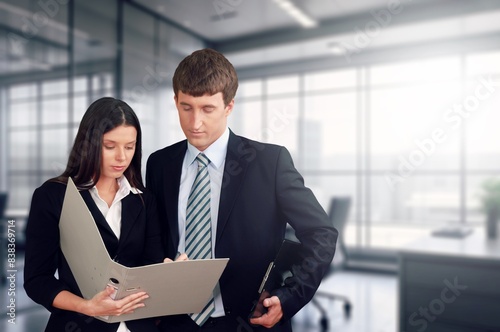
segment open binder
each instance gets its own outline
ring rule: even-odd
[[[212,295],[213,290],[228,262],[228,258],[218,259],[192,260],[157,264],[135,267],[127,267],[113,261],[109,256],[94,220],[78,190],[70,178],[68,182],[59,224],[61,248],[84,298],[89,299],[109,285],[113,286],[116,290],[115,299],[119,299],[136,292],[143,291],[148,292],[149,298],[144,302],[146,306],[135,310],[134,313],[118,316],[95,317],[109,323],[158,316],[200,312],[206,304]]]

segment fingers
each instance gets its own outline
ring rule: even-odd
[[[267,328],[273,327],[276,323],[280,321],[283,316],[283,312],[281,306],[281,302],[277,296],[271,296],[273,297],[267,298],[263,301],[263,305],[268,308],[268,312],[261,316],[262,317],[254,318],[250,319],[250,323],[256,325],[261,325]]]
[[[116,306],[116,315],[118,316],[124,314],[129,314],[134,312],[134,310],[145,306],[144,302],[149,296],[144,292],[138,292],[140,293],[133,294],[115,302]]]
[[[273,296],[269,298],[267,298],[263,301],[263,305],[268,308],[274,305],[276,305],[280,304],[280,301],[278,297],[277,296]]]
[[[150,296],[145,292],[140,292],[129,295],[119,300],[114,300],[112,296],[115,291],[115,289],[111,287],[107,287],[106,289],[97,294],[92,299],[87,301],[85,305],[89,308],[87,311],[89,316],[105,316],[112,315],[117,316],[134,312],[134,310],[145,306],[144,301]]]
[[[106,288],[105,289],[94,296],[94,299],[98,301],[103,301],[107,299],[112,298],[112,295],[116,292],[115,288],[114,288],[110,286],[106,286]]]
[[[125,297],[120,300],[116,301],[117,303],[122,305],[123,306],[129,304],[133,304],[141,302],[150,297],[149,296],[146,292],[139,292],[127,296]]]
[[[189,260],[189,259],[186,253],[178,253],[175,258],[175,262],[181,261],[185,261]],[[169,258],[164,258],[164,263],[168,263],[173,262],[173,260]]]
[[[189,260],[189,259],[186,253],[180,253],[176,256],[175,261],[176,262],[181,261],[185,261]],[[169,258],[164,258],[164,261],[162,262],[168,263],[173,262],[173,260]]]
[[[179,255],[175,260],[176,261],[185,261],[189,260],[187,254],[185,253],[183,253]]]

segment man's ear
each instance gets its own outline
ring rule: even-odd
[[[228,116],[230,115],[233,109],[234,105],[234,99],[232,99],[225,108],[225,115]]]

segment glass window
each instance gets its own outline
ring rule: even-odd
[[[338,88],[351,87],[356,87],[356,70],[352,68],[351,69],[320,72],[316,72],[311,74],[305,74],[305,91],[318,91]]]
[[[229,116],[228,125],[236,134],[247,137],[251,139],[257,140],[260,138],[262,130],[262,122],[263,104],[261,100],[255,101],[237,102],[231,115]]]
[[[330,202],[333,197],[350,197],[352,198],[350,210],[348,217],[350,223],[354,222],[355,217],[356,195],[356,178],[354,170],[351,174],[333,175],[325,176],[303,171],[304,175],[305,185],[311,189],[319,202],[327,213],[329,209]]]
[[[496,74],[500,73],[500,70],[498,65],[500,62],[500,51],[491,51],[493,52],[477,53],[471,54],[466,56],[466,62],[465,67],[467,71],[467,76],[471,77],[478,76],[488,76],[492,74]]]
[[[433,225],[442,221],[453,222],[459,221],[459,205],[460,199],[459,180],[458,176],[453,174],[446,175],[441,175],[418,176],[418,175],[410,177],[392,186],[385,177],[377,176],[372,176],[372,191],[371,195],[372,221],[375,223],[385,223],[389,221],[398,224],[424,224]]]
[[[75,92],[80,92],[85,91],[87,90],[88,80],[86,76],[82,76],[84,77],[76,77],[74,80],[74,85],[73,87]]]
[[[358,206],[356,187],[357,180],[355,174],[347,175],[345,174],[341,175],[321,176],[305,172],[304,175],[305,185],[311,189],[324,210],[328,213],[332,197],[351,197],[351,204],[349,210],[344,232],[339,236],[343,236],[346,244],[352,246],[358,245],[356,234],[359,228],[356,222],[357,204]]]
[[[42,170],[47,171],[52,171],[55,176],[60,174],[61,168],[64,168],[68,160],[69,150],[68,143],[68,131],[67,127],[62,129],[46,129],[42,131],[42,149],[41,153],[42,161]]]
[[[36,170],[38,167],[38,148],[37,144],[38,140],[37,131],[27,130],[10,131],[9,161],[8,164],[9,170],[23,171],[28,170]]]
[[[92,75],[92,90],[95,91],[104,91],[109,90],[113,88],[113,77],[112,75],[108,73],[109,74],[102,74]]]
[[[297,162],[298,142],[298,98],[294,97],[295,98],[289,98],[271,99],[266,102],[266,110],[265,125],[260,129],[257,140],[285,146],[289,151]]]
[[[47,81],[42,82],[42,95],[45,96],[67,94],[68,90],[68,83],[67,79],[63,79],[59,80],[55,80]]]
[[[33,126],[37,124],[38,112],[37,107],[37,103],[33,102],[18,102],[14,103],[11,103],[10,108],[9,116],[10,120],[10,127],[16,127]]]
[[[258,79],[260,80],[249,80],[240,82],[239,85],[237,93],[236,98],[243,98],[261,96],[262,94],[262,80]]]
[[[24,174],[22,175],[13,175],[9,176],[9,197],[8,202],[9,208],[14,209],[26,210],[27,214],[28,210],[34,190],[41,184],[37,177],[31,174]]]
[[[36,96],[37,92],[37,85],[34,83],[28,83],[30,84],[26,84],[14,85],[9,88],[9,97],[11,100],[18,99],[22,99],[33,98]]]
[[[90,105],[87,99],[87,96],[75,96],[73,100],[73,121],[79,124],[85,112]]]
[[[486,214],[484,210],[482,205],[481,198],[484,193],[483,186],[485,182],[490,180],[499,178],[498,174],[492,173],[485,173],[480,175],[470,174],[467,177],[467,182],[466,184],[468,192],[467,196],[466,205],[467,217],[466,215],[467,223],[480,226],[484,228],[486,220]]]
[[[460,220],[460,190],[459,185],[460,181],[458,175],[450,174],[419,176],[415,175],[407,178],[395,185],[387,180],[385,176],[371,175],[370,180],[370,216],[371,230],[368,242],[371,246],[383,248],[392,247],[399,247],[414,241],[425,235],[429,235],[431,231],[449,224],[457,224]]]
[[[447,117],[454,104],[460,101],[458,95],[459,87],[457,82],[444,85],[438,83],[434,84],[395,87],[384,89],[373,89],[370,96],[371,100],[370,109],[370,137],[369,142],[372,154],[372,168],[377,169],[394,169],[402,167],[414,169],[457,169],[459,164],[459,137],[460,131],[451,124]],[[411,166],[403,166],[407,163]]]
[[[266,83],[267,85],[267,93],[270,95],[277,94],[290,93],[294,93],[298,92],[299,86],[299,79],[298,75],[290,75],[292,76],[273,77],[268,79]]]
[[[457,55],[452,57],[423,59],[408,62],[394,63],[383,65],[377,65],[372,67],[371,76],[371,83],[375,85],[384,84],[390,84],[408,82],[435,82],[443,80],[452,80],[460,78],[460,59]]]
[[[64,97],[55,99],[47,99],[42,102],[42,125],[55,124],[63,124],[68,122],[68,101],[65,95]]]
[[[318,170],[354,170],[356,167],[356,149],[357,139],[356,134],[357,126],[356,105],[356,93],[352,93],[333,94],[313,96],[305,98],[304,120],[302,121],[304,149],[302,159],[302,165],[305,169]]]
[[[156,135],[155,127],[156,123],[147,121],[141,121],[142,139],[143,167],[145,169],[147,158],[149,155],[157,149],[155,142],[156,138],[155,133]]]
[[[463,110],[463,115],[456,115],[457,122],[459,121],[465,126],[467,163],[467,168],[472,171],[483,170],[500,170],[500,132],[497,127],[500,123],[500,114],[499,110],[500,102],[500,94],[493,90],[489,91],[479,80],[469,82],[467,91],[468,91],[465,104],[468,104]]]

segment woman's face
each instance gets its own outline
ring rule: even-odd
[[[101,178],[110,178],[115,179],[121,177],[130,164],[135,153],[137,134],[137,130],[132,126],[121,125],[104,134],[103,136],[102,153],[101,174]]]

